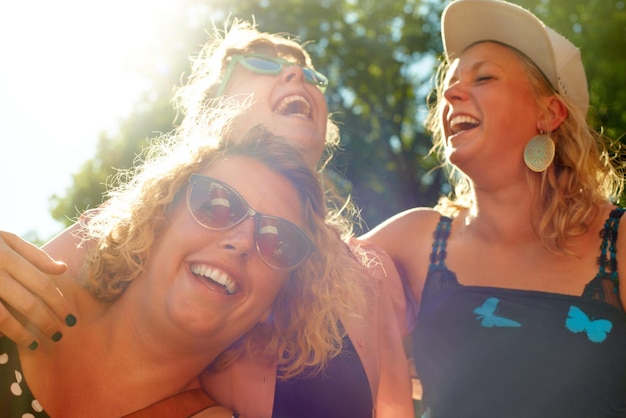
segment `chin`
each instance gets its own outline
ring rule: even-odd
[[[277,134],[288,139],[291,144],[302,153],[305,159],[315,158],[316,162],[322,156],[325,145],[325,137],[320,135],[316,132],[312,132],[309,130],[304,131],[295,129],[291,131]]]

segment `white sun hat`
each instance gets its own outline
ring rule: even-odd
[[[483,41],[495,41],[512,47],[523,53],[533,61],[559,93],[568,98],[586,115],[589,105],[588,85],[579,49],[563,36],[547,26],[529,11],[520,6],[500,0],[455,0],[446,7],[442,16],[442,39],[446,57],[450,62],[471,45]]]

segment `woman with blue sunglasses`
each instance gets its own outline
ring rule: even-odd
[[[326,362],[321,373],[314,367],[306,367],[297,373],[286,373],[277,351],[269,355],[241,356],[220,370],[209,369],[202,375],[203,386],[214,399],[247,417],[269,418],[292,417],[413,417],[413,409],[408,364],[402,343],[404,324],[404,296],[396,270],[386,255],[372,246],[362,244],[351,246],[355,253],[366,252],[372,260],[368,268],[361,267],[358,274],[361,279],[343,280],[343,305],[352,309],[353,313],[341,317],[338,323],[345,331],[339,354]],[[208,129],[229,129],[231,138],[239,138],[252,126],[260,124],[272,132],[288,139],[300,152],[311,167],[322,167],[338,141],[338,130],[329,117],[323,91],[327,84],[327,79],[313,68],[310,58],[298,43],[276,35],[260,33],[245,22],[235,22],[223,37],[207,45],[196,59],[188,84],[177,90],[176,101],[184,116],[179,131],[186,132],[202,125]],[[71,271],[80,265],[81,252],[72,233],[66,231],[43,248],[55,257],[65,261]],[[60,269],[11,236],[4,234],[4,241],[18,251],[28,255],[35,265],[52,273]],[[44,300],[63,319],[70,313],[66,304],[29,280],[24,285]],[[47,336],[62,326],[41,312],[41,304],[29,296],[38,311],[29,315]],[[11,249],[7,249],[19,271],[11,267],[13,277],[34,277],[24,273],[33,269]],[[32,341],[33,335],[17,326],[6,326],[3,331],[24,344]],[[237,116],[224,127],[214,124],[213,115],[239,108]],[[365,292],[368,302],[365,310],[350,300],[355,293]],[[324,277],[330,273],[326,264],[319,263],[319,276]],[[350,224],[351,219],[343,219],[343,223]],[[322,326],[317,332],[326,332]]]
[[[233,138],[241,137],[251,126],[262,125],[275,134],[289,139],[295,147],[301,150],[304,157],[312,167],[321,167],[339,142],[339,130],[329,116],[324,92],[328,84],[327,77],[314,69],[309,55],[298,43],[280,36],[260,32],[244,22],[235,21],[223,35],[217,33],[214,39],[206,44],[192,63],[192,71],[186,83],[175,92],[174,102],[183,115],[180,128],[202,124],[202,118],[224,108],[238,108],[242,110],[231,126]]]

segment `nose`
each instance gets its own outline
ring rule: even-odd
[[[467,90],[465,85],[459,81],[457,81],[447,86],[444,90],[443,94],[445,98],[448,102],[451,102],[460,100],[464,100],[467,96]]]
[[[293,64],[295,65],[285,65],[281,73],[281,80],[286,83],[297,81],[304,83],[305,79],[303,69],[299,65]]]
[[[221,248],[234,255],[244,258],[248,257],[254,251],[255,245],[255,223],[254,218],[250,217],[234,227],[233,227],[222,232],[223,235],[220,241],[220,248]]]

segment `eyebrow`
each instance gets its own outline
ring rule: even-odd
[[[486,60],[479,60],[471,65],[469,69],[468,69],[463,72],[475,73],[482,67],[489,64],[498,65],[493,62],[494,61]],[[449,77],[446,77],[446,82],[448,85],[452,82],[457,80],[456,74],[458,73],[458,65],[457,63],[456,69],[453,73],[449,73]],[[457,61],[458,63],[458,58]]]

